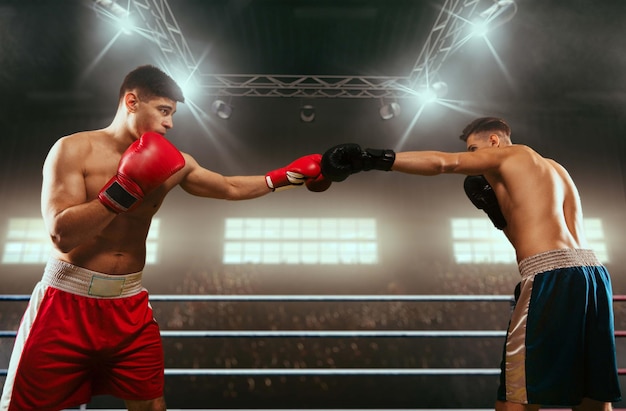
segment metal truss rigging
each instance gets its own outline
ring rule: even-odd
[[[260,97],[353,98],[404,98],[416,95],[420,89],[427,88],[438,76],[438,72],[448,57],[462,45],[466,39],[464,30],[474,16],[478,3],[482,0],[445,0],[439,14],[411,71],[405,76],[387,77],[383,76],[305,75],[262,74],[209,74],[199,72],[198,62],[191,51],[171,9],[167,0],[128,0],[128,11],[137,13],[144,24],[135,29],[158,46],[168,68],[172,71],[178,71],[188,78],[193,78],[196,86],[206,95],[226,97]],[[95,0],[102,5],[106,0]],[[96,7],[96,11],[102,12],[102,7]],[[115,4],[112,0],[107,2]]]
[[[411,94],[408,85],[408,77],[377,77],[355,76],[324,76],[270,75],[253,74],[249,75],[201,75],[200,87],[206,90],[207,94],[222,96],[253,97],[299,97],[312,98],[316,97],[335,98],[368,98],[407,97]]]

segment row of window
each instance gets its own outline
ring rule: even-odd
[[[369,218],[229,218],[225,220],[223,259],[223,264],[343,264],[370,265],[379,263],[376,220]],[[451,218],[452,249],[457,263],[515,263],[514,250],[502,232],[495,229],[487,218]],[[16,218],[9,221],[2,260],[2,264],[36,264],[45,263],[51,250],[51,245],[41,218]],[[604,264],[609,261],[601,219],[585,219],[585,228],[590,245]],[[159,252],[160,220],[156,218],[152,222],[147,240],[147,264],[157,263]]]

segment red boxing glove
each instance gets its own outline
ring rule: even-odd
[[[102,188],[99,194],[99,200],[106,206],[117,213],[126,212],[138,206],[146,195],[164,182],[185,165],[185,160],[176,147],[161,135],[153,132],[142,134],[140,139],[132,143],[122,156],[118,166],[117,174]]]
[[[302,185],[309,180],[316,179],[321,173],[321,165],[320,167],[321,158],[321,154],[311,154],[297,159],[287,166],[279,169],[268,172],[265,177],[268,187],[273,190],[284,188],[289,188]]]
[[[307,179],[305,184],[308,190],[314,192],[322,192],[328,189],[332,185],[332,180],[328,179],[324,175],[320,173],[318,177],[314,179]]]

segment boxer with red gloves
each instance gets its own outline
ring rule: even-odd
[[[119,164],[117,174],[100,190],[99,199],[105,206],[118,213],[128,211],[138,206],[146,195],[164,182],[168,178],[184,166],[185,161],[182,155],[173,144],[158,133],[150,132],[144,134],[130,146],[122,156]]]
[[[164,411],[164,357],[159,327],[154,318],[146,289],[141,284],[146,255],[146,241],[152,219],[170,190],[178,186],[191,195],[213,199],[244,200],[256,198],[286,187],[305,186],[311,191],[325,191],[331,184],[321,173],[320,154],[307,155],[265,175],[241,176],[225,176],[200,166],[190,154],[181,152],[164,136],[172,126],[177,103],[185,101],[180,88],[164,71],[152,66],[141,66],[130,72],[121,84],[117,111],[110,125],[102,129],[83,131],[60,138],[52,147],[44,162],[41,205],[44,221],[53,245],[52,252],[41,279],[36,285],[17,335],[0,402],[0,411],[62,410],[88,403],[93,393],[123,398],[128,411],[147,410]]]

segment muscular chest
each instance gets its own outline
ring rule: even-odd
[[[88,198],[96,198],[100,190],[112,177],[116,175],[120,157],[117,153],[96,150],[84,159],[83,168],[83,175]]]
[[[87,198],[89,200],[97,198],[103,186],[108,183],[111,179],[117,175],[120,155],[111,154],[111,155],[94,158],[86,159],[83,173]],[[135,209],[132,213],[140,213],[146,215],[154,215],[162,203],[167,191],[164,187],[160,186],[146,194],[140,206]],[[137,183],[141,186],[140,182]]]

